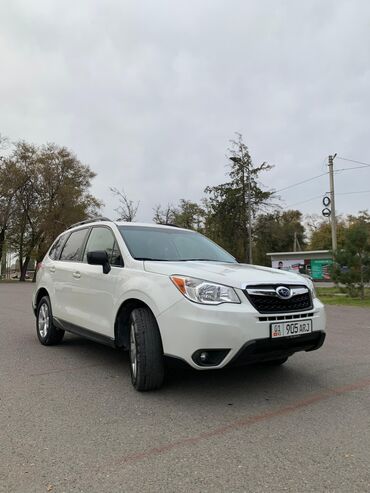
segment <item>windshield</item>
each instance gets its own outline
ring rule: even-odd
[[[147,227],[143,226],[117,226],[132,256],[138,260],[182,261],[211,261],[232,263],[236,263],[235,259],[223,249],[199,233],[172,228]]]

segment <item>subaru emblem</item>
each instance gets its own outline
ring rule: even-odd
[[[292,294],[290,289],[284,286],[280,286],[275,289],[277,296],[282,299],[287,299],[291,298]]]

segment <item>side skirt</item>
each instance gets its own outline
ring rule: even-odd
[[[61,329],[74,334],[105,345],[116,348],[115,340],[109,337],[95,332],[90,330],[60,319],[53,317],[53,322],[55,326]]]

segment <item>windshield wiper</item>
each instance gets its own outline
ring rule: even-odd
[[[147,257],[134,257],[135,260],[146,261],[170,261],[167,259],[162,259]]]
[[[217,262],[230,263],[234,263],[232,262],[224,261],[212,259],[200,258],[180,259],[163,259],[148,257],[134,257],[135,260],[146,261],[154,261],[173,262],[177,262],[198,261],[202,261]]]
[[[181,259],[180,261],[186,262],[187,261],[207,261],[211,262],[228,263],[237,263],[235,260],[235,262],[223,260],[210,259],[202,258],[193,258],[189,259]]]
[[[213,259],[199,258],[191,258],[189,259],[182,259],[179,261],[206,261],[217,262],[221,262],[218,260]]]

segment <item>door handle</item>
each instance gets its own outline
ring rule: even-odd
[[[76,279],[79,279],[81,276],[80,272],[76,271],[73,273],[73,277]]]
[[[54,266],[51,266],[49,269],[50,272],[53,273],[57,270],[56,269]]]

